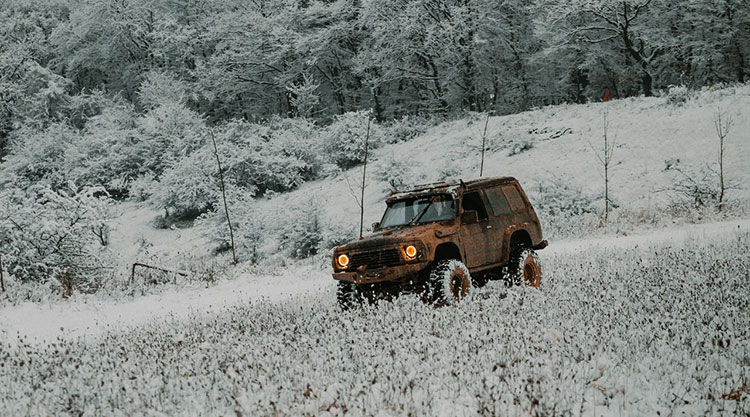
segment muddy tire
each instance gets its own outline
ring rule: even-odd
[[[428,279],[430,295],[430,300],[437,305],[452,304],[457,302],[467,296],[472,287],[472,280],[468,269],[460,260],[450,259],[438,262],[433,268]]]
[[[337,281],[337,287],[336,296],[339,307],[344,311],[348,310],[353,308],[359,304],[359,298],[356,284],[350,282],[344,281]]]
[[[520,285],[525,284],[535,288],[539,288],[541,284],[542,276],[540,264],[536,252],[530,248],[516,248],[512,251],[510,261],[507,266],[507,272],[506,279],[509,285]]]

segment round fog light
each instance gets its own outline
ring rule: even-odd
[[[415,258],[417,255],[417,250],[415,246],[411,245],[410,245],[405,248],[405,253],[408,258]]]
[[[348,256],[346,254],[342,254],[338,256],[337,261],[340,267],[345,268],[349,265],[350,260]]]

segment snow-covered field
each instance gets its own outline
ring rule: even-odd
[[[562,243],[543,250],[544,284],[541,290],[487,285],[457,307],[431,308],[411,297],[343,314],[334,306],[333,287],[323,271],[307,271],[311,276],[274,277],[229,281],[210,289],[161,294],[109,305],[70,304],[47,307],[23,305],[2,310],[4,329],[20,330],[26,339],[0,341],[0,414],[7,415],[446,415],[739,415],[750,413],[750,252],[750,220],[687,227],[646,235]],[[55,331],[59,319],[79,327],[72,332]],[[6,324],[34,321],[34,326]]]

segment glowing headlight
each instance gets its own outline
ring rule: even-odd
[[[350,259],[347,254],[342,254],[337,257],[337,261],[338,265],[342,268],[346,268],[349,264],[350,263]]]
[[[413,245],[409,245],[404,248],[404,253],[408,259],[414,259],[417,255],[418,252],[416,247]]]

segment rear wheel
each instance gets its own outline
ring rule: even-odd
[[[453,259],[438,261],[431,272],[428,281],[431,301],[439,305],[455,303],[467,296],[471,289],[472,285],[471,277],[467,267],[461,261]]]
[[[345,311],[350,309],[354,307],[358,304],[359,300],[357,288],[356,284],[350,282],[344,281],[338,281],[336,295],[338,304],[341,309]]]
[[[516,285],[525,284],[535,288],[539,288],[541,284],[542,274],[537,254],[533,249],[529,248],[519,247],[512,250],[510,261],[507,267],[507,280],[509,284]]]

